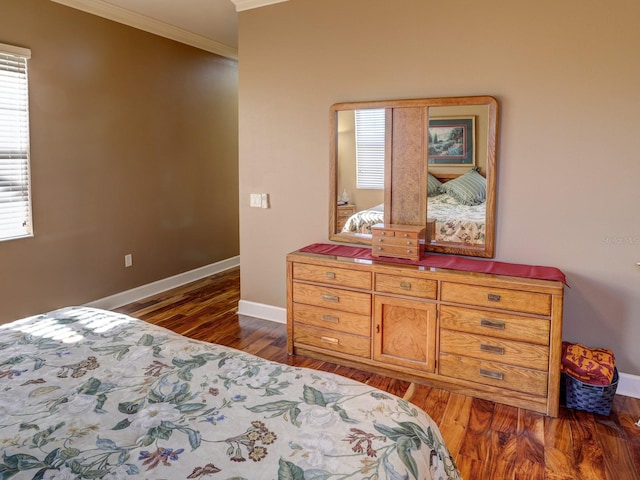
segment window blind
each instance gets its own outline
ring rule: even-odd
[[[30,50],[0,43],[0,241],[32,235],[30,180],[29,157],[29,122],[27,61],[30,57]]]
[[[358,189],[384,189],[384,183],[385,137],[385,109],[364,109],[355,111],[356,164],[356,183]]]

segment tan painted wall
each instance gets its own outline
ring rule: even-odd
[[[327,240],[328,196],[328,111],[333,102],[483,94],[496,96],[501,105],[497,210],[497,260],[556,266],[564,271],[572,288],[566,290],[564,339],[613,348],[621,371],[640,375],[640,267],[640,208],[638,136],[640,101],[640,28],[640,3],[636,0],[542,0],[536,3],[507,0],[465,1],[401,0],[291,0],[239,14],[240,100],[240,233],[243,300],[285,307],[285,254],[306,244]],[[270,210],[249,209],[249,192],[270,192],[273,204]]]
[[[238,255],[237,91],[238,63],[45,0],[0,0],[0,42],[31,48],[32,56],[29,65],[34,238],[0,242],[0,322],[66,305],[84,303]],[[124,269],[124,254],[133,253],[133,267]]]

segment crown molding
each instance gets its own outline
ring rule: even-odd
[[[251,9],[258,8],[260,7],[283,2],[289,0],[231,0],[235,5],[238,12]]]
[[[237,49],[194,33],[114,5],[101,0],[51,0],[51,1],[132,27],[207,51],[228,58],[238,60],[238,53]]]

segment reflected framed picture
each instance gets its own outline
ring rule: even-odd
[[[475,116],[461,117],[430,118],[428,129],[428,164],[435,165],[475,165]]]

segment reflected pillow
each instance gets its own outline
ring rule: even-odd
[[[452,180],[442,184],[439,189],[441,193],[447,193],[461,203],[467,205],[478,205],[482,203],[486,200],[486,179],[478,173],[478,167],[475,167],[464,174]]]
[[[432,196],[440,194],[440,188],[442,184],[438,179],[429,173],[428,174],[428,183],[427,181],[428,189],[428,196]]]

